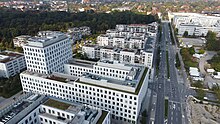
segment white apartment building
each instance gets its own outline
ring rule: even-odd
[[[20,35],[22,36],[18,36],[13,39],[14,47],[23,47],[23,45],[27,43],[27,40],[32,36],[24,35]]]
[[[140,24],[122,25],[116,25],[116,29],[110,29],[105,32],[107,33],[103,35],[103,34],[97,37],[97,41],[100,46],[111,46],[123,48],[136,49],[143,49],[144,47],[144,45],[148,37],[151,36],[155,37],[156,36],[157,28],[157,23],[151,23],[153,24],[146,25]]]
[[[103,124],[110,124],[110,112],[106,111],[86,105],[63,100],[50,97],[47,97],[35,94],[33,94],[28,96],[24,99],[16,103],[17,107],[11,107],[10,104],[7,108],[11,110],[9,111],[4,114],[4,116],[0,116],[0,123],[13,124],[66,124],[98,124],[96,123]],[[0,111],[0,114],[3,115],[3,111]]]
[[[181,35],[183,35],[185,31],[189,31],[188,32],[189,35],[202,36],[206,36],[208,31],[210,30],[211,31],[216,32],[218,37],[220,37],[220,17],[213,16],[209,16],[201,14],[195,13],[168,13],[170,20],[173,19],[173,23],[178,30],[178,34]]]
[[[144,43],[146,42],[147,38],[143,36],[144,37],[139,36],[141,37],[136,36],[134,37],[129,37],[129,38],[126,36],[120,36],[118,35],[113,37],[111,36],[105,35],[101,35],[97,37],[98,44],[101,46],[111,46],[124,48],[137,49],[143,49]]]
[[[88,45],[82,47],[82,50],[83,54],[86,54],[88,58],[92,59],[109,60],[114,61],[118,61],[122,63],[139,64],[144,65],[149,68],[151,68],[152,67],[153,59],[154,44],[155,38],[153,37],[149,37],[142,47],[145,49],[129,49],[125,48],[123,49],[119,47],[106,46]]]
[[[77,40],[81,40],[82,38],[82,36],[91,35],[91,31],[90,27],[84,26],[80,27],[69,28],[67,31],[67,32],[71,37],[71,38],[73,41],[74,42]]]
[[[70,40],[66,35],[60,32],[54,31],[56,32],[50,31],[46,31],[44,32],[39,32],[37,36],[30,38],[29,37],[28,43],[23,46],[24,53],[27,66],[27,69],[30,71],[46,74],[49,74],[53,72],[63,72],[64,70],[64,63],[66,63],[71,57],[72,59],[72,52]]]
[[[206,36],[208,32],[209,31],[216,32],[218,37],[220,36],[220,27],[204,27],[198,24],[188,23],[190,24],[180,24],[178,30],[178,35],[183,35],[186,30],[188,33],[188,35],[202,36]]]
[[[141,107],[141,104],[147,90],[148,84],[149,70],[142,66],[136,66],[132,65],[124,64],[119,65],[108,61],[95,63],[84,61],[73,61],[73,63],[65,64],[65,71],[69,74],[54,73],[49,75],[36,73],[36,72],[25,71],[20,74],[21,81],[24,92],[32,92],[46,95],[66,100],[71,101],[87,104],[91,106],[97,107],[110,112],[113,119],[121,120],[132,123],[137,123],[137,121]],[[81,77],[75,77],[79,75]]]
[[[85,73],[89,73],[102,76],[103,77],[120,80],[127,80],[125,79],[133,80],[136,72],[137,70],[131,66],[126,66],[125,64],[119,63],[115,61],[111,61],[105,60],[96,62],[88,61],[77,59],[72,59],[74,60],[70,60],[69,63],[64,65],[65,71],[66,74],[75,76],[80,77]]]
[[[24,69],[26,68],[25,58],[23,54],[15,52],[7,51],[3,51],[5,52],[0,52],[0,77],[9,78],[10,76],[14,76],[18,73],[19,73]]]

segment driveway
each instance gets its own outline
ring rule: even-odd
[[[204,68],[204,67],[207,62],[207,60],[210,60],[216,53],[217,52],[210,51],[206,51],[206,55],[204,57],[200,58],[199,65],[199,67],[201,74],[205,76],[205,80],[204,83],[207,87],[209,81],[211,84],[213,82],[217,82],[207,73],[206,72]]]

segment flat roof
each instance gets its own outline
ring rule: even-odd
[[[63,33],[55,31],[54,32],[52,31],[43,31],[38,33],[41,33],[39,34],[41,35],[29,38],[27,42],[29,43],[25,44],[25,46],[43,47],[45,47],[49,45],[53,44],[68,38],[68,36]]]
[[[5,52],[0,52],[0,62],[5,63],[13,60],[18,58],[25,55],[23,55],[23,54],[10,51],[3,51]]]
[[[129,71],[132,69],[132,66],[129,66],[129,64],[126,65],[126,64],[116,62],[116,61],[105,60],[101,60],[99,61],[98,61],[96,65],[99,66],[111,68],[118,69],[122,70]]]
[[[138,95],[140,89],[142,85],[148,70],[148,68],[141,66],[134,65],[137,67],[139,67],[133,80],[129,80],[129,79],[122,80],[110,78],[104,77],[99,75],[91,74],[88,73],[87,75],[86,72],[83,78],[83,76],[81,77],[70,76],[65,74],[56,73],[56,77],[60,77],[66,79],[68,79],[64,81],[62,80],[55,80],[63,83],[67,83],[71,84],[74,82],[84,83],[84,84],[97,86],[98,87],[102,87],[108,89],[116,90],[118,91],[130,93]],[[128,87],[136,89],[135,90],[135,92],[126,90],[124,89],[118,89],[119,87],[117,89],[107,85],[104,86],[100,84],[96,83],[93,83],[97,81],[100,81],[104,83],[104,84],[107,83],[117,84],[119,85]],[[49,75],[43,74],[39,74],[35,72],[24,71],[23,74],[27,74],[39,77],[46,79],[54,80],[54,77],[53,79],[48,78]],[[83,81],[80,80],[84,78],[87,79],[88,79],[93,82],[89,82],[83,80]],[[56,79],[58,78],[55,78]]]
[[[53,75],[49,76],[46,78],[49,79],[62,82],[67,83],[67,81],[68,83],[67,78],[60,77]]]
[[[78,59],[72,59],[70,60],[69,60],[67,64],[75,65],[84,67],[93,68],[93,65],[97,63],[96,62],[84,60]]]
[[[14,38],[16,39],[20,39],[18,38],[27,39],[31,37],[32,36],[26,35],[21,35],[16,37]]]
[[[88,85],[97,86],[95,87],[100,87],[113,90],[116,90],[120,92],[130,93],[131,94],[138,95],[141,88],[144,82],[144,80],[146,76],[148,69],[149,68],[145,67],[143,72],[140,78],[139,76],[139,80],[140,79],[137,83],[136,81],[135,88],[136,86],[135,92],[127,91],[123,89],[118,89],[106,86],[104,86],[96,84],[92,84],[88,82],[85,82],[78,80],[75,81],[81,83]],[[115,83],[117,82],[112,82]]]
[[[123,49],[120,51],[130,52],[134,52],[135,54],[136,50],[137,49]]]
[[[9,111],[2,116],[0,116],[0,120],[5,119],[5,117],[10,116],[8,115],[12,116],[7,118],[11,118],[5,123],[11,123],[16,121],[20,121],[23,117],[16,118],[18,117],[15,116],[21,113],[19,112],[24,112],[24,113],[28,111],[32,111],[29,109],[33,109],[35,108],[30,108],[30,106],[34,106],[35,104],[39,105],[40,104],[34,101],[37,101],[42,100],[43,97],[37,94],[31,94],[27,97],[29,98],[19,98],[22,100],[17,100],[13,102],[15,103],[11,104],[8,104],[7,108],[10,105],[14,106],[7,109],[11,109]],[[29,108],[28,110],[25,108]],[[13,116],[10,115],[13,114]],[[3,108],[4,109],[7,107]],[[25,116],[27,115],[22,115]],[[21,116],[20,114],[19,116]]]
[[[50,99],[48,99],[43,105],[49,106],[55,108],[63,110],[67,110],[71,105],[67,103],[61,102],[56,100]]]

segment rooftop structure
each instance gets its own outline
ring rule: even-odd
[[[25,58],[23,54],[15,52],[9,51],[2,51],[4,52],[0,52],[0,77],[9,78],[11,76],[13,76],[20,72],[22,70],[26,68]]]
[[[6,63],[10,61],[12,61],[21,57],[24,56],[23,54],[15,52],[10,51],[6,51],[4,52],[0,52],[0,62],[2,63]]]
[[[42,48],[48,46],[63,40],[68,39],[68,37],[62,33],[61,32],[47,31],[42,31],[37,34],[39,35],[28,39],[28,44],[24,45],[27,46],[39,47]]]
[[[190,67],[190,75],[194,77],[199,77],[200,75],[198,69],[199,68]]]
[[[85,73],[89,73],[112,79],[121,80],[119,81],[130,80],[135,80],[136,76],[137,78],[141,71],[145,67],[141,66],[137,66],[126,64],[120,63],[116,61],[102,60],[103,61],[93,62],[87,61],[75,59],[71,60],[70,61],[70,62],[64,66],[65,68],[65,73],[76,76],[81,76]]]
[[[202,81],[205,79],[200,76],[200,73],[198,69],[199,68],[191,67],[189,69],[190,71],[189,72],[192,79],[196,81],[200,80]]]
[[[28,96],[28,98],[24,99],[16,104],[11,110],[2,117],[1,116],[0,121],[6,123],[6,124],[15,123],[21,124],[25,122],[26,123],[32,123],[30,122],[38,123],[42,123],[49,122],[67,124],[78,124],[93,123],[97,123],[97,122],[110,124],[109,116],[109,112],[107,111],[103,111],[97,108],[93,108],[87,105],[84,105],[79,103],[69,102],[65,100],[57,99],[51,97],[47,97],[35,94]]]
[[[13,42],[15,47],[23,47],[23,45],[27,43],[27,40],[32,36],[26,35],[20,35],[22,36],[18,36],[13,39]]]

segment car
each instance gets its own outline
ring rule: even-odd
[[[159,84],[159,90],[161,88],[161,84]]]
[[[8,120],[4,119],[2,119],[2,122],[6,123]]]
[[[18,105],[16,104],[12,107],[16,108]]]
[[[7,120],[3,119],[2,118],[2,122],[7,122]]]
[[[173,109],[175,109],[175,104],[173,104]]]
[[[14,116],[16,114],[12,112],[13,113],[8,114],[11,116]]]
[[[10,120],[10,117],[6,116],[8,117],[5,117],[6,120]]]

